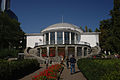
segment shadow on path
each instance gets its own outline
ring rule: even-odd
[[[40,65],[40,68],[35,71],[32,72],[26,75],[19,79],[16,80],[32,80],[32,77],[36,75],[35,74],[40,72],[46,69],[45,65]]]
[[[61,75],[60,80],[87,80],[81,72],[76,66],[75,68],[76,72],[72,74],[71,74],[70,70],[72,70],[70,68],[68,69],[65,67]]]
[[[81,72],[80,69],[78,72],[77,70],[74,74]]]

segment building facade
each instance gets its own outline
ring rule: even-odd
[[[8,13],[8,15],[10,18],[18,20],[18,18],[14,12],[10,9],[10,4],[11,0],[0,0],[0,7],[1,11],[5,12],[7,15]]]
[[[38,52],[40,53],[39,56],[42,57],[48,56],[51,57],[60,57],[60,56],[64,57],[68,56],[69,58],[71,55],[75,55],[76,58],[83,58],[93,54],[91,52],[92,47],[98,46],[99,42],[99,32],[83,32],[83,30],[82,30],[75,25],[67,23],[56,23],[58,24],[54,24],[46,28],[39,33],[26,34],[27,40],[26,48],[27,47],[36,48],[41,51]]]
[[[0,11],[2,8],[1,9],[2,1],[3,0],[0,0]]]

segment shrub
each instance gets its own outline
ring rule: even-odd
[[[19,51],[14,49],[0,49],[0,58],[3,59],[7,58],[8,57],[17,57],[17,55]]]
[[[0,79],[3,80],[13,80],[18,78],[24,75],[29,73],[33,70],[35,70],[39,68],[39,64],[37,60],[28,60],[14,61],[9,62],[5,60],[0,60]]]
[[[120,60],[116,59],[102,59],[104,60],[100,59],[80,59],[79,61],[78,59],[77,65],[78,63],[78,67],[83,73],[88,80],[120,80],[120,66],[119,68],[120,64]]]

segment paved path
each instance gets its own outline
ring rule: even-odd
[[[18,80],[32,80],[32,78],[35,74],[45,70],[46,68],[44,64],[40,65],[41,68],[34,72]]]
[[[60,80],[87,80],[77,67],[77,64],[75,68],[76,72],[75,73],[71,75],[70,73],[70,69],[67,69],[65,66],[64,69],[61,75]]]
[[[77,67],[77,64],[75,68],[76,69],[76,73],[71,75],[70,73],[70,69],[67,69],[65,66],[64,69],[61,75],[60,80],[87,80],[82,73],[81,73]],[[41,65],[42,68],[41,68],[34,72],[18,80],[32,80],[32,78],[35,74],[45,70],[45,68],[46,68],[44,64]]]

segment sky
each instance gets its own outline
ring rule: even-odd
[[[60,23],[62,22],[62,16],[65,23],[68,23],[76,25],[79,27],[85,28],[85,26],[92,29],[93,31],[97,28],[99,28],[100,21],[105,19],[109,19],[110,17],[110,10],[112,10],[113,6],[113,0],[11,0],[11,10],[18,16],[19,22],[22,24],[20,25],[22,29],[25,33],[38,33],[45,28],[53,24]]]

